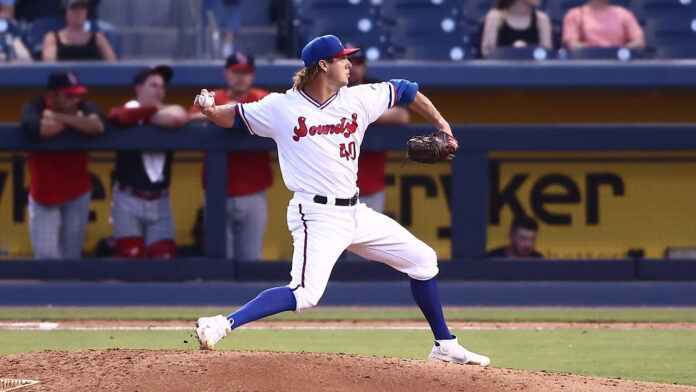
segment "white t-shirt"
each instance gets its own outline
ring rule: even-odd
[[[156,183],[164,181],[164,177],[163,170],[165,165],[166,155],[164,152],[142,152],[142,162],[149,179],[152,183]],[[137,108],[141,106],[137,100],[132,100],[125,103],[125,108]]]
[[[274,139],[277,145],[281,172],[286,186],[291,191],[343,198],[355,196],[360,148],[367,127],[396,103],[396,89],[393,83],[384,82],[342,88],[323,103],[319,103],[302,91],[291,89],[282,94],[273,93],[256,102],[239,104],[236,108],[248,131],[253,134]]]

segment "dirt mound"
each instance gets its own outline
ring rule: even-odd
[[[495,368],[484,369],[477,367],[413,360],[370,357],[342,354],[228,351],[207,352],[195,350],[132,350],[112,349],[65,352],[47,351],[0,357],[0,376],[8,378],[37,379],[42,383],[21,389],[21,391],[156,391],[269,391],[286,390],[309,391],[360,391],[398,392],[413,391],[545,391],[558,390],[581,391],[633,391],[640,390],[663,391],[696,391],[694,387],[647,383]]]

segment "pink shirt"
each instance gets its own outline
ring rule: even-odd
[[[623,46],[636,39],[643,37],[643,31],[633,14],[625,8],[618,6],[609,6],[600,10],[593,9],[585,5],[570,9],[564,17],[562,39],[566,45],[573,40],[578,40],[586,46],[598,46],[602,47]]]

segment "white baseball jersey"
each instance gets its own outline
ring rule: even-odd
[[[396,103],[396,87],[390,81],[342,88],[323,103],[318,102],[302,91],[291,89],[282,94],[274,92],[257,102],[238,104],[236,108],[247,130],[252,134],[274,139],[278,148],[280,167],[286,187],[291,191],[345,198],[355,196],[360,148],[367,127]]]

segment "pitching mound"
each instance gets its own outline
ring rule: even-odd
[[[217,352],[162,350],[128,350],[114,349],[66,352],[48,351],[0,357],[0,377],[41,380],[41,384],[25,387],[19,391],[84,391],[88,390],[109,391],[264,391],[290,390],[305,391],[378,391],[382,392],[427,391],[543,391],[558,390],[581,391],[633,391],[640,390],[663,391],[696,391],[691,387],[636,382],[504,369],[473,367],[423,361],[358,356],[342,354],[229,351]]]

